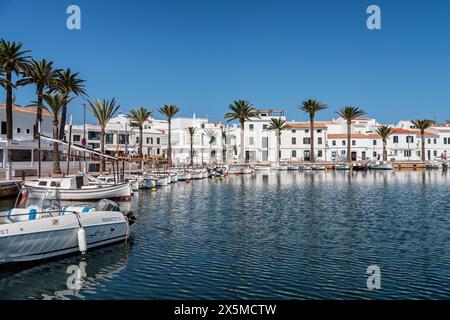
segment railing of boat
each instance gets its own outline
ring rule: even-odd
[[[28,216],[31,214],[29,213],[11,214],[7,213],[9,214],[0,215],[0,218],[4,218],[8,219],[11,223],[17,223],[17,221],[14,221],[13,217],[17,217]],[[61,214],[59,213],[63,212],[59,210],[55,210],[53,211],[49,211],[33,212],[33,215],[45,214],[49,214],[51,218],[53,218],[61,216]],[[69,211],[64,211],[64,216],[66,215],[70,215],[72,214],[76,216],[78,221],[81,217],[79,212],[75,211],[73,211],[67,210]],[[58,216],[53,214],[58,213]],[[19,221],[22,222],[24,221]]]

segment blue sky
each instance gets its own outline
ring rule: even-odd
[[[450,1],[406,1],[320,0],[314,1],[216,0],[162,1],[134,0],[80,0],[64,1],[0,0],[0,37],[16,41],[23,41],[25,48],[32,49],[34,57],[54,60],[58,67],[65,68],[70,67],[86,79],[89,96],[93,98],[117,98],[124,112],[132,107],[143,106],[154,109],[164,104],[176,104],[182,107],[182,116],[208,116],[213,120],[221,121],[228,106],[235,99],[249,99],[255,107],[284,108],[290,119],[305,120],[305,115],[296,109],[299,103],[308,98],[317,98],[331,107],[319,115],[320,120],[335,117],[334,111],[345,104],[362,107],[371,116],[389,124],[404,119],[427,117],[442,121],[449,118],[450,84],[450,18]],[[78,4],[82,11],[82,30],[70,32],[66,27],[66,8],[71,4]],[[366,28],[366,9],[371,4],[380,5],[382,12],[382,30],[371,31]],[[17,103],[26,104],[35,99],[32,86],[16,91]],[[81,100],[75,100],[70,108],[76,122],[82,122]],[[1,89],[0,100],[4,100],[4,93]]]

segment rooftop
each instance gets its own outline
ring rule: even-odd
[[[36,114],[36,107],[27,106],[27,107],[15,105],[13,107],[13,112],[33,113]],[[45,109],[43,109],[43,116],[52,117],[50,113]],[[0,103],[0,109],[7,111],[6,110],[6,106],[4,103]]]

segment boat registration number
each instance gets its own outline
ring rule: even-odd
[[[7,229],[0,229],[0,236],[8,235],[9,234],[9,230]]]

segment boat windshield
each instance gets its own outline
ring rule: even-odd
[[[42,209],[58,210],[60,206],[60,199],[59,192],[55,190],[50,191],[44,190],[40,191],[34,190],[32,192],[27,190],[22,193],[22,198],[19,204],[18,208],[26,208],[31,206],[35,206]]]

